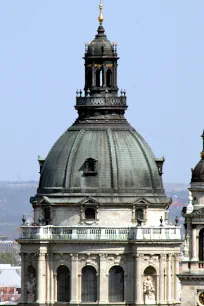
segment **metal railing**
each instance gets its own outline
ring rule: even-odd
[[[102,97],[104,98],[98,97],[77,97],[76,100],[76,105],[79,106],[105,106],[126,106],[126,96],[120,96],[118,97]]]

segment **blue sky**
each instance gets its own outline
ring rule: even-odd
[[[125,1],[111,0],[104,0],[104,26],[109,39],[118,43],[119,63],[119,88],[126,88],[129,108],[126,115],[129,121],[149,143],[156,157],[165,156],[164,182],[190,182],[191,168],[198,162],[202,145],[200,136],[204,127],[203,111],[204,105],[204,42],[203,38],[204,20],[203,16],[204,8],[204,0],[129,0]],[[1,109],[0,132],[1,143],[0,158],[0,180],[24,180],[39,179],[37,155],[46,156],[54,142],[76,119],[75,103],[76,89],[84,87],[84,69],[82,57],[84,53],[84,42],[93,40],[98,24],[98,0],[17,0],[0,0],[0,97]]]

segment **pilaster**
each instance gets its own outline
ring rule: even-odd
[[[143,300],[142,295],[143,295],[142,290],[142,284],[141,267],[142,255],[140,254],[136,254],[135,259],[135,303],[138,304],[143,304]]]
[[[99,285],[99,303],[101,304],[108,303],[108,280],[106,268],[107,258],[106,254],[100,254],[99,256],[100,260]]]
[[[51,278],[50,271],[50,253],[47,254],[46,269],[46,302],[49,303],[50,303],[51,298],[50,293],[50,276]]]
[[[172,254],[170,254],[168,255],[167,264],[167,300],[169,304],[172,302],[172,273],[171,269],[172,261]]]
[[[78,293],[79,295],[78,290],[78,254],[70,254],[71,258],[71,299],[70,303],[75,304],[77,304],[79,301]]]
[[[164,264],[166,260],[166,254],[162,254],[160,255],[159,268],[159,272],[160,276],[159,280],[160,296],[160,304],[164,304],[165,303],[164,298],[164,285],[165,287],[164,278]]]
[[[47,252],[46,248],[40,248],[38,255],[37,268],[37,297],[36,302],[40,304],[45,304],[46,300],[46,263],[45,259],[46,253]]]
[[[55,299],[54,301],[54,266],[53,257],[53,253],[50,253],[50,299],[51,303],[54,303]]]
[[[191,247],[192,253],[192,259],[190,260],[195,261],[197,260],[197,248],[196,233],[196,225],[192,225],[192,243]]]
[[[175,301],[176,303],[180,303],[180,294],[179,296],[180,283],[179,278],[177,276],[179,273],[179,268],[180,254],[178,253],[174,255],[174,268],[175,266],[174,271],[175,271],[174,275],[174,279],[175,291],[174,289],[175,297]]]

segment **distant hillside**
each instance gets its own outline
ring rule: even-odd
[[[18,237],[18,232],[17,228],[20,226],[23,213],[27,217],[32,216],[32,207],[30,203],[29,204],[30,197],[35,195],[38,183],[34,181],[24,182],[16,182],[0,181],[0,235],[5,235],[12,239]],[[177,215],[180,219],[179,221],[181,225],[183,221],[181,214],[182,207],[186,205],[188,201],[188,185],[182,184],[165,184],[165,188],[167,196],[172,197],[172,204],[169,210],[169,216],[170,222],[174,223],[175,218]]]
[[[37,182],[9,182],[1,181],[0,184],[0,234],[8,236],[10,238],[15,238],[18,236],[17,229],[20,226],[22,217],[23,214],[28,215],[32,215],[32,207],[29,201],[31,196],[35,195],[37,186]]]

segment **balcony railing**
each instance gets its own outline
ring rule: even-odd
[[[49,240],[96,240],[119,241],[142,240],[181,240],[180,227],[176,226],[166,227],[126,227],[122,228],[108,227],[64,227],[54,226],[48,225],[50,226],[22,226],[20,233],[20,239],[26,239]]]
[[[104,98],[96,97],[77,97],[76,100],[76,105],[79,106],[126,106],[126,96],[121,96],[117,97],[102,97]]]

